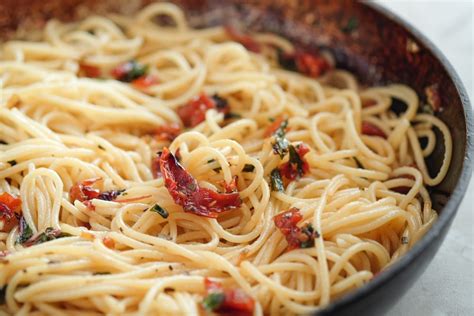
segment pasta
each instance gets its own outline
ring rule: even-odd
[[[327,306],[330,302],[370,281],[404,254],[428,231],[437,218],[426,187],[441,183],[450,166],[452,142],[448,127],[432,114],[421,113],[418,95],[409,87],[397,84],[381,87],[361,87],[351,72],[335,69],[331,56],[302,53],[285,39],[272,34],[247,35],[228,28],[191,29],[181,9],[169,3],[148,5],[134,16],[92,16],[73,24],[49,20],[38,41],[9,41],[1,44],[0,75],[2,85],[0,109],[0,240],[0,286],[4,300],[0,313],[23,315],[193,315],[207,312],[236,311],[257,314],[306,314]],[[424,160],[441,140],[445,149],[443,164],[434,177],[429,174]],[[403,103],[406,107],[398,114],[392,110],[392,99]],[[156,24],[156,16],[165,16],[170,25]],[[437,139],[434,129],[440,130],[443,139]]]

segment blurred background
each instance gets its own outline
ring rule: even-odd
[[[419,316],[430,315],[474,315],[474,240],[473,236],[474,228],[474,181],[471,181],[469,188],[451,228],[440,250],[430,265],[414,286],[408,291],[402,299],[387,315],[391,316],[400,315],[414,315]],[[381,0],[375,1],[398,15],[417,28],[435,44],[449,60],[461,78],[468,93],[472,104],[474,100],[473,95],[474,88],[473,83],[473,18],[474,12],[472,0],[437,0]]]

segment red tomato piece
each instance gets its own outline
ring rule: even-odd
[[[280,229],[280,230],[285,236],[291,233],[291,230],[295,227],[298,222],[302,220],[303,217],[297,208],[291,208],[291,209],[285,212],[283,212],[275,216],[274,219],[275,226]]]
[[[132,85],[141,90],[145,90],[150,86],[158,84],[159,82],[157,77],[152,75],[144,75],[132,81]]]
[[[215,306],[215,310],[212,311],[226,315],[230,314],[235,315],[246,316],[252,315],[255,307],[255,302],[253,298],[246,294],[243,290],[239,288],[231,289],[224,289],[220,283],[211,280],[205,277],[204,282],[206,294],[221,293],[224,298],[222,302],[217,306]]]
[[[310,168],[308,162],[304,159],[304,155],[309,152],[309,148],[304,144],[299,144],[296,148],[296,152],[297,158],[291,151],[293,149],[290,149],[290,158],[288,162],[284,163],[280,168],[280,172],[282,176],[283,176],[289,180],[294,180],[302,176],[308,172]]]
[[[173,154],[165,147],[160,157],[160,170],[165,182],[165,186],[175,202],[183,207],[184,211],[207,217],[215,218],[222,212],[240,207],[242,202],[238,192],[230,193],[218,193],[209,189],[200,187],[195,178],[182,167]]]
[[[193,127],[204,121],[207,110],[212,109],[216,107],[215,102],[204,94],[200,94],[194,98],[185,105],[182,106],[177,109],[177,112],[186,127]]]
[[[153,133],[158,140],[163,140],[172,141],[180,134],[181,130],[181,128],[179,124],[175,123],[170,124],[158,126]]]
[[[264,137],[269,137],[273,135],[278,129],[281,125],[285,119],[282,117],[278,117],[267,127],[264,133]]]
[[[101,72],[100,68],[96,66],[90,65],[84,63],[80,63],[79,66],[80,72],[87,77],[92,78],[97,78],[101,76]]]
[[[287,251],[299,248],[306,248],[310,247],[314,245],[314,238],[320,236],[313,228],[311,224],[307,224],[301,228],[297,226],[297,223],[301,221],[303,218],[301,214],[297,208],[292,208],[285,212],[279,214],[274,217],[274,221],[275,225],[281,232],[285,237],[288,244]]]
[[[0,231],[5,232],[10,232],[14,227],[18,225],[21,214],[21,199],[18,198],[6,192],[5,192],[0,195]]]
[[[204,284],[206,291],[206,293],[209,293],[222,291],[222,286],[219,282],[213,281],[210,279],[206,277],[205,279],[204,277]]]
[[[225,26],[224,28],[227,34],[232,40],[237,42],[241,44],[247,49],[252,52],[259,53],[261,50],[261,44],[257,42],[250,36],[239,31],[235,28],[230,26]]]
[[[364,121],[362,123],[362,134],[372,136],[378,136],[384,138],[386,138],[387,137],[383,130],[380,129],[380,128],[370,122]]]
[[[224,181],[221,182],[223,183],[219,183],[223,186],[225,194],[226,193],[230,193],[238,191],[237,190],[237,184],[238,176],[234,176],[229,184]]]
[[[235,288],[237,289],[232,289],[224,291],[225,297],[224,301],[219,310],[225,312],[236,312],[240,315],[253,315],[253,311],[255,306],[255,302],[253,298],[248,295],[242,290],[239,288]]]
[[[21,199],[14,196],[6,192],[5,192],[1,194],[0,195],[0,203],[2,203],[7,206],[10,210],[16,213],[21,214]]]
[[[72,186],[69,192],[70,198],[72,203],[77,200],[81,201],[82,202],[96,198],[100,195],[100,191],[97,189],[95,189],[91,186],[98,181],[102,179],[100,178],[91,178],[93,179],[88,179],[76,184]]]
[[[321,56],[316,54],[304,52],[296,52],[295,57],[295,62],[297,70],[301,73],[313,78],[316,78],[320,76],[330,69],[331,67],[327,60]]]

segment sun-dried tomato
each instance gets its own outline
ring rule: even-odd
[[[331,67],[327,60],[318,54],[305,52],[298,52],[298,50],[295,54],[295,62],[297,70],[301,73],[313,78],[317,78],[323,74],[331,68]]]
[[[181,132],[181,128],[179,124],[177,123],[173,123],[169,124],[163,125],[157,127],[153,132],[153,134],[158,140],[162,140],[173,141]]]
[[[169,149],[165,147],[160,157],[160,170],[165,182],[165,186],[175,202],[183,207],[184,211],[198,215],[207,217],[216,218],[219,213],[229,210],[238,208],[242,203],[238,192],[230,193],[218,193],[209,189],[200,187],[196,179],[181,166],[174,155],[170,153]]]
[[[309,148],[304,144],[300,144],[296,146],[290,145],[289,148],[289,152],[290,156],[288,161],[279,167],[281,175],[290,180],[294,180],[301,177],[308,172],[310,168],[308,162],[304,159],[304,155],[309,152]]]
[[[314,246],[314,238],[319,237],[319,233],[315,231],[310,223],[308,223],[302,227],[298,227],[297,224],[303,219],[302,215],[297,208],[291,208],[290,210],[281,213],[275,216],[274,219],[275,226],[279,229],[286,239],[288,244],[287,251],[299,248],[308,248]]]
[[[252,315],[255,307],[255,300],[247,294],[241,288],[224,289],[220,283],[211,280],[205,277],[204,282],[207,296],[204,299],[202,304],[205,309],[220,314],[231,315],[239,315],[243,316]]]
[[[10,232],[12,228],[18,225],[21,215],[21,199],[14,196],[6,192],[0,194],[0,231],[5,232]]]
[[[177,109],[177,113],[186,127],[193,127],[204,121],[206,113],[209,109],[217,109],[217,111],[226,114],[230,113],[230,108],[226,100],[216,95],[209,97],[203,93],[195,97],[186,104],[182,106]]]

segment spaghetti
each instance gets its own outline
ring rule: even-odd
[[[331,301],[368,282],[406,252],[426,233],[437,218],[426,187],[441,183],[450,165],[452,142],[447,126],[433,115],[420,113],[418,95],[406,85],[361,88],[352,74],[334,68],[331,56],[302,51],[281,37],[270,34],[245,34],[231,28],[191,29],[181,10],[173,5],[160,3],[148,6],[134,16],[93,16],[76,23],[48,22],[37,41],[8,41],[1,45],[0,76],[3,85],[0,118],[0,287],[4,301],[0,311],[22,315],[170,315],[228,311],[250,314],[306,314],[328,305]],[[435,177],[431,177],[423,159],[432,153],[437,141],[443,141],[445,150],[443,164]],[[393,99],[406,105],[398,115],[391,107]],[[154,21],[156,16],[166,16],[172,25],[162,26]],[[440,130],[443,140],[437,139],[433,128]]]

